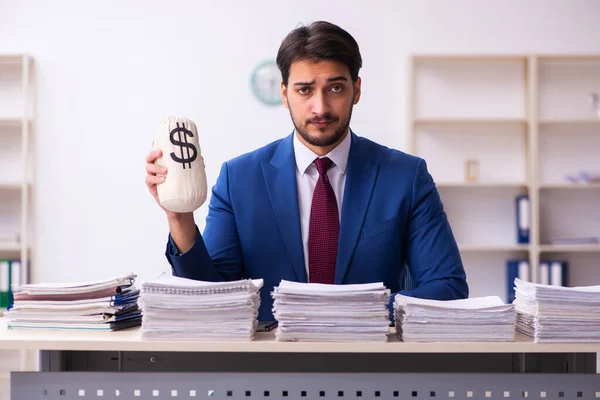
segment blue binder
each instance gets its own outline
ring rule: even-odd
[[[528,244],[530,240],[530,201],[528,195],[518,195],[515,200],[516,210],[517,240],[517,243],[522,244]]]
[[[538,281],[539,284],[548,285],[550,285],[550,262],[547,260],[540,260],[539,266]]]
[[[21,259],[11,259],[10,262],[10,282],[9,301],[8,306],[11,307],[14,303],[13,288],[18,287],[22,284],[21,271]]]
[[[511,259],[506,262],[506,290],[507,295],[506,302],[511,304],[515,298],[515,290],[514,285],[515,277],[526,281],[530,281],[530,265],[528,259]]]
[[[567,286],[568,284],[567,280],[568,272],[568,265],[567,261],[563,260],[549,260],[549,284],[555,286]]]
[[[4,309],[9,305],[10,291],[10,260],[0,260],[0,309]]]

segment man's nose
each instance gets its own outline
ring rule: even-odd
[[[329,103],[327,97],[324,93],[320,92],[317,92],[315,96],[313,96],[313,100],[312,109],[313,114],[322,115],[326,113],[330,112],[330,108]]]

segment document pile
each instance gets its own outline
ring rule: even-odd
[[[390,291],[381,283],[346,285],[336,285],[293,282],[282,280],[271,294],[274,299],[273,313],[279,325],[276,334],[276,341],[387,341],[387,335],[389,331],[389,313],[387,307],[389,301]]]
[[[252,340],[258,324],[257,317],[260,304],[260,290],[263,285],[262,279],[232,281],[228,282],[207,282],[172,276],[164,273],[156,279],[141,285],[140,303],[143,313],[141,333],[143,338],[150,339],[183,340]]]
[[[92,282],[68,283],[47,283],[27,284],[13,287],[14,295],[14,303],[4,315],[10,329],[42,328],[44,329],[112,331],[139,325],[141,321],[141,314],[137,302],[139,295],[139,290],[134,285],[136,274],[130,273],[125,275]]]
[[[512,304],[506,304],[497,296],[480,297],[456,300],[444,301],[414,298],[398,294],[394,300],[394,315],[397,335],[403,342],[482,342],[515,341],[515,325],[516,313]]]
[[[514,302],[517,313],[516,330],[538,343],[561,342],[595,342],[600,341],[600,286],[566,287],[537,284],[521,280],[517,278],[515,282],[516,297]]]

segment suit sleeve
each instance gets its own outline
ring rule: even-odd
[[[212,281],[228,281],[242,279],[244,275],[243,260],[237,228],[230,197],[229,175],[227,163],[224,163],[212,192],[205,229],[202,235],[198,232],[195,243],[191,249],[183,254],[179,253],[170,235],[169,236],[165,255],[172,268],[173,275],[197,280]]]
[[[467,298],[469,294],[466,276],[459,251],[439,195],[425,162],[422,158],[418,163],[414,177],[406,246],[407,260],[408,267],[415,283],[415,289],[406,290],[399,292],[405,295],[414,297],[441,300],[449,300]]]

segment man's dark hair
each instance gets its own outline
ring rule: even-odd
[[[335,60],[343,63],[348,67],[352,81],[357,81],[359,70],[362,66],[362,60],[357,42],[348,32],[336,25],[325,21],[316,21],[307,26],[296,28],[287,35],[279,48],[276,61],[281,72],[284,85],[287,86],[291,66],[294,61],[305,60],[315,62],[329,60]]]

